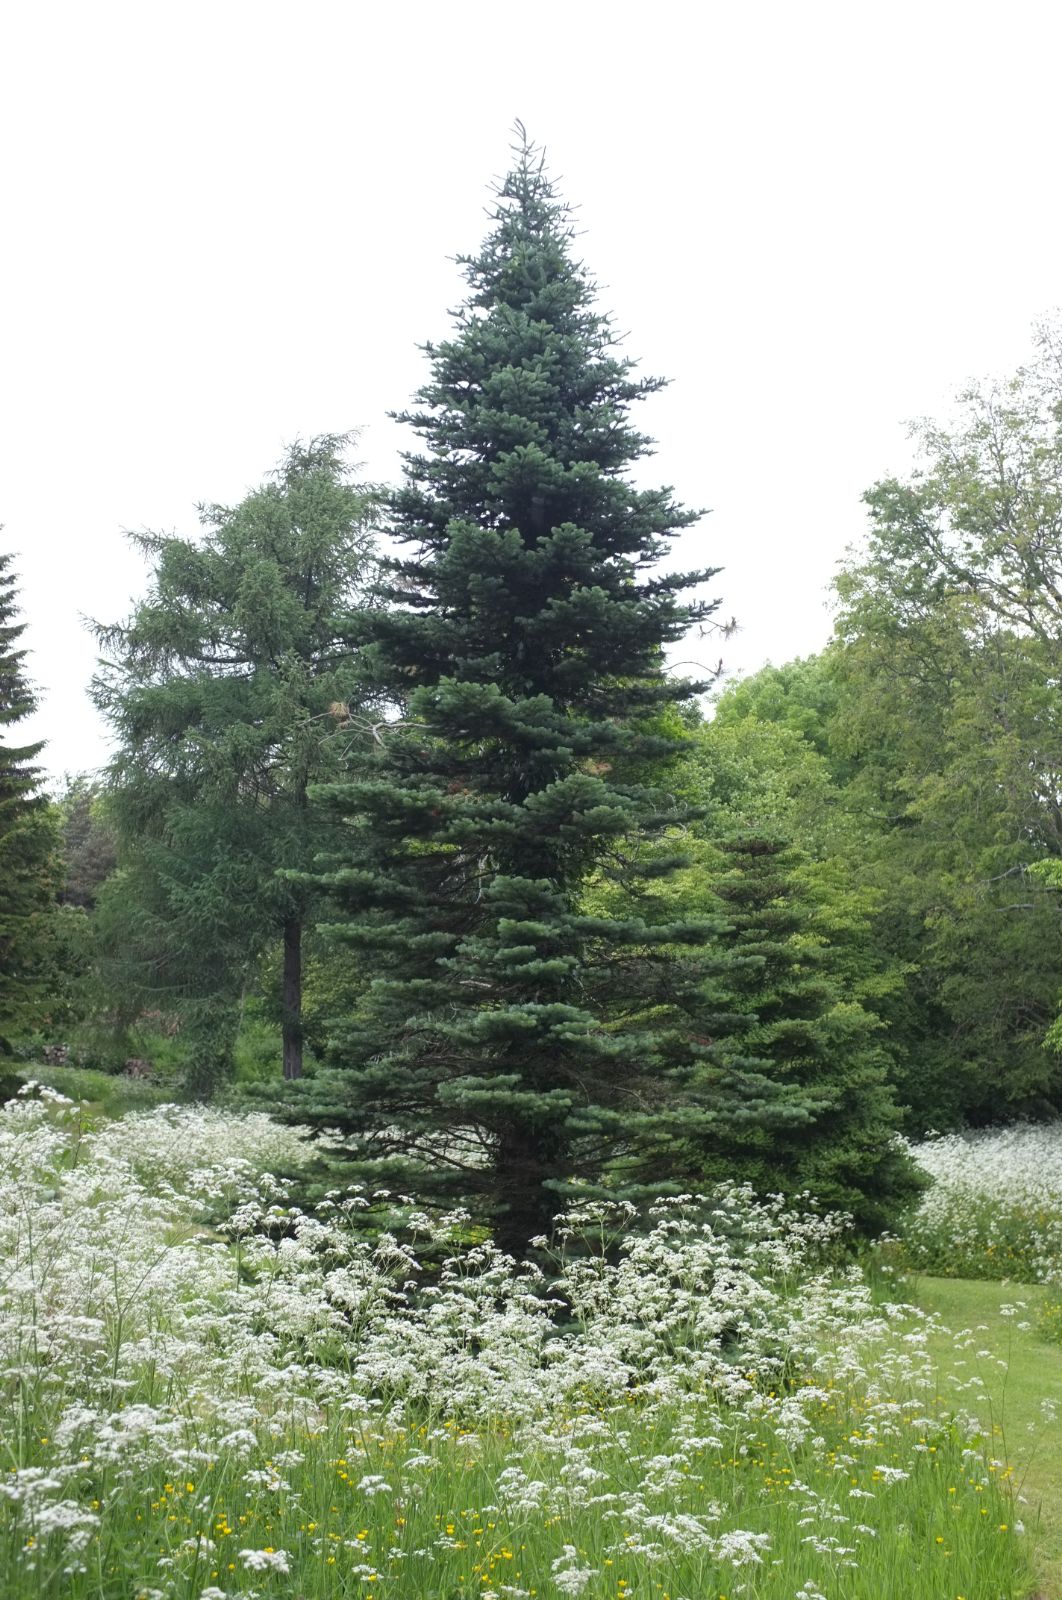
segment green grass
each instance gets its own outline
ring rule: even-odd
[[[160,1574],[177,1579],[166,1600],[194,1600],[208,1584],[235,1598],[252,1579],[240,1550],[284,1551],[291,1571],[253,1577],[258,1595],[301,1600],[470,1600],[508,1585],[540,1600],[556,1600],[565,1591],[590,1600],[734,1600],[788,1600],[812,1577],[811,1594],[834,1600],[1019,1600],[1007,1491],[991,1480],[974,1495],[961,1439],[942,1417],[921,1457],[887,1445],[839,1473],[832,1460],[850,1457],[850,1440],[865,1420],[855,1397],[836,1392],[814,1418],[831,1450],[783,1446],[767,1427],[753,1435],[740,1415],[720,1448],[690,1446],[691,1435],[718,1430],[720,1411],[710,1403],[648,1413],[633,1399],[626,1413],[585,1411],[553,1419],[542,1448],[515,1451],[504,1424],[467,1434],[451,1420],[426,1418],[421,1426],[279,1431],[267,1447],[275,1466],[249,1485],[241,1457],[223,1449],[191,1477],[148,1471],[120,1491],[85,1472],[80,1501],[107,1510],[79,1573],[44,1555],[27,1571],[25,1533],[12,1529],[0,1559],[12,1600],[132,1600],[156,1592]],[[644,1550],[655,1541],[647,1512],[659,1518],[704,1517],[763,1536],[770,1555],[738,1570],[705,1548]],[[592,1462],[594,1494],[609,1496],[602,1504],[564,1478],[563,1459],[569,1440],[580,1439],[579,1469]],[[566,1546],[573,1565],[589,1568],[584,1587],[563,1591],[552,1576]],[[808,1536],[858,1545],[858,1562],[809,1548]],[[883,1459],[909,1468],[908,1481],[889,1486],[874,1463]],[[646,1461],[671,1462],[656,1491],[646,1493]],[[518,1500],[497,1488],[503,1473],[516,1474]],[[853,1507],[875,1536],[852,1535]]]
[[[80,1103],[84,1113],[90,1120],[100,1117],[111,1119],[120,1117],[127,1112],[147,1110],[162,1104],[182,1100],[185,1095],[172,1083],[142,1080],[86,1068],[31,1063],[19,1069],[23,1080],[39,1082]]]
[[[1062,1420],[1045,1424],[1040,1402],[1053,1399],[1062,1410],[1062,1348],[1039,1337],[1036,1325],[1045,1291],[1043,1287],[925,1276],[909,1278],[905,1291],[921,1308],[938,1314],[949,1327],[980,1329],[978,1346],[1007,1361],[1006,1370],[981,1360],[976,1369],[986,1383],[994,1423],[1002,1429],[1001,1439],[1018,1488],[1028,1503],[1023,1513],[1032,1547],[1039,1594],[1049,1600],[1062,1598]],[[1013,1305],[1024,1300],[1029,1308],[1017,1318],[1001,1315],[1001,1307]],[[940,1361],[953,1364],[950,1342],[940,1341]],[[1023,1329],[1016,1324],[1026,1320],[1034,1325]]]

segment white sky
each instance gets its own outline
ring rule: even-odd
[[[522,117],[580,210],[584,253],[645,371],[670,376],[673,386],[643,409],[660,448],[651,473],[712,514],[685,542],[684,561],[725,566],[717,588],[743,630],[725,649],[728,667],[745,671],[819,648],[829,631],[825,589],[838,556],[864,525],[859,495],[877,476],[908,464],[905,418],[943,410],[966,375],[1014,367],[1026,354],[1030,321],[1062,299],[1058,62],[1062,59],[1062,6],[939,0],[864,3],[570,0],[355,3],[351,0],[154,0],[0,3],[0,519],[21,571],[33,675],[46,693],[35,726],[53,772],[97,767],[107,747],[85,693],[96,651],[78,616],[122,617],[143,582],[143,566],[120,538],[123,527],[196,530],[195,501],[237,501],[296,436],[361,426],[367,475],[393,479],[401,434],[385,413],[404,404],[426,371],[416,343],[443,335],[462,288],[450,256],[479,244],[488,180],[504,167],[512,119]]]

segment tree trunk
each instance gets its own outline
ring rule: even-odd
[[[532,1127],[516,1125],[504,1131],[499,1139],[494,1172],[495,1194],[495,1241],[502,1250],[520,1260],[527,1256],[530,1240],[539,1235],[549,1236],[552,1232],[554,1216],[563,1206],[554,1189],[545,1186],[547,1180],[558,1177],[559,1165],[541,1131]]]
[[[237,1010],[234,1001],[214,998],[191,1002],[182,1009],[180,1035],[186,1054],[185,1087],[195,1100],[210,1101],[219,1088],[232,1079],[234,1048],[238,1026]]]
[[[302,924],[298,918],[290,918],[284,922],[283,939],[282,1020],[283,1058],[283,1075],[286,1080],[301,1078],[303,1072],[302,1005]]]

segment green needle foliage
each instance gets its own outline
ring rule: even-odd
[[[759,829],[716,844],[723,862],[709,883],[727,921],[714,947],[712,969],[702,989],[701,1033],[671,1109],[658,1119],[656,1150],[646,1141],[652,1171],[670,1165],[675,1176],[694,1188],[734,1178],[751,1183],[761,1194],[810,1192],[823,1205],[851,1212],[862,1229],[879,1232],[920,1186],[905,1150],[895,1137],[900,1117],[890,1087],[892,1061],[883,1041],[881,1020],[854,997],[847,952],[817,931],[814,905],[801,882],[802,855],[781,838]]]
[[[291,449],[272,479],[237,505],[201,507],[205,536],[199,541],[149,533],[136,539],[154,565],[151,589],[128,623],[98,630],[109,658],[95,684],[96,699],[120,737],[120,750],[111,766],[109,816],[118,833],[121,869],[103,886],[98,914],[114,987],[130,1006],[179,1013],[194,1087],[206,1093],[228,1069],[240,1001],[265,954],[283,947],[275,1011],[282,1022],[285,1076],[302,1073],[302,933],[311,913],[313,891],[287,874],[308,870],[327,833],[327,820],[307,802],[309,784],[342,770],[342,744],[335,731],[361,687],[356,641],[361,594],[373,555],[369,526],[375,498],[350,480],[345,436],[325,436]]]
[[[369,1135],[368,1146],[407,1174],[415,1162],[421,1192],[447,1190],[469,1197],[512,1251],[547,1229],[571,1179],[597,1181],[641,1110],[658,1099],[675,1026],[655,1034],[642,1019],[676,982],[675,947],[704,942],[714,924],[699,919],[658,927],[584,912],[583,887],[599,865],[618,872],[630,837],[666,835],[685,814],[675,797],[623,777],[676,748],[676,737],[656,730],[663,710],[688,699],[694,686],[668,676],[663,651],[713,608],[679,596],[711,574],[659,571],[674,536],[697,519],[662,489],[635,488],[626,473],[651,444],[630,422],[631,408],[662,385],[634,375],[584,268],[572,257],[573,221],[522,131],[513,169],[498,190],[492,231],[479,254],[462,262],[471,291],[451,339],[428,349],[432,375],[405,421],[423,445],[405,458],[405,484],[393,499],[394,534],[411,552],[388,566],[388,609],[373,616],[380,682],[403,714],[381,730],[356,779],[329,792],[328,803],[350,818],[349,851],[326,881],[349,918],[336,931],[373,981],[356,1013],[335,1025],[330,1075],[318,1077],[300,1110]],[[655,860],[663,874],[683,859],[679,850]]]
[[[85,774],[78,774],[66,779],[64,788],[56,800],[59,819],[63,872],[59,898],[62,904],[90,912],[94,909],[101,886],[117,865],[116,843],[106,815],[104,787],[101,783]]]
[[[35,709],[35,699],[25,674],[26,651],[18,645],[26,625],[17,620],[17,580],[12,570],[12,555],[0,555],[0,1052],[10,1055],[12,1040],[32,1030],[45,1016],[54,942],[52,935],[57,878],[57,836],[54,813],[40,790],[40,770],[35,764],[44,742],[10,743],[11,731]]]

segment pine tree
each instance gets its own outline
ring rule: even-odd
[[[120,747],[109,771],[108,819],[117,830],[121,869],[102,886],[98,916],[110,980],[135,1013],[141,1006],[179,1013],[195,1088],[206,1093],[227,1070],[241,1000],[265,952],[279,944],[283,952],[275,1010],[283,1027],[283,1074],[298,1078],[303,1066],[301,1000],[304,927],[312,918],[312,890],[289,875],[309,869],[328,829],[307,798],[309,785],[342,768],[335,727],[361,692],[357,617],[372,558],[370,524],[375,495],[351,481],[344,436],[325,436],[291,448],[274,476],[234,507],[201,506],[202,540],[144,533],[135,540],[154,563],[151,588],[127,624],[98,629],[109,659],[95,682],[95,697],[118,733]]]
[[[26,625],[16,620],[17,579],[12,571],[12,555],[0,554],[0,751],[0,1051],[9,1055],[13,1038],[32,1029],[47,1011],[47,976],[52,943],[49,935],[57,885],[57,841],[54,815],[40,789],[41,772],[36,763],[44,742],[7,743],[7,733],[35,710],[36,701],[25,674],[26,651],[18,645]]]
[[[450,1187],[477,1202],[507,1248],[521,1250],[550,1224],[572,1178],[596,1182],[660,1087],[673,1029],[645,1026],[645,1014],[684,983],[677,952],[710,937],[712,922],[661,925],[591,916],[581,906],[592,872],[619,869],[630,836],[664,836],[684,814],[673,798],[622,776],[676,748],[674,736],[658,731],[662,710],[689,699],[693,686],[667,674],[664,650],[713,607],[679,597],[711,574],[658,571],[675,535],[697,520],[663,489],[635,489],[626,473],[651,444],[631,423],[630,410],[662,385],[636,376],[572,251],[573,221],[521,130],[514,168],[498,189],[492,231],[478,256],[461,260],[471,291],[450,341],[427,347],[432,375],[405,421],[425,446],[405,458],[405,484],[393,499],[394,535],[413,551],[390,565],[387,609],[373,618],[380,681],[403,714],[380,730],[364,770],[327,798],[351,819],[349,855],[326,880],[350,919],[335,929],[374,979],[361,1007],[334,1028],[333,1072],[316,1080],[300,1110],[363,1132],[374,1150],[418,1162],[421,1191]],[[665,874],[684,859],[679,849],[657,857],[653,870]]]
[[[105,812],[103,784],[89,774],[76,774],[66,778],[64,788],[56,797],[61,841],[62,877],[59,899],[61,904],[92,912],[101,886],[117,866],[116,842]]]
[[[846,980],[847,952],[827,942],[816,929],[815,908],[800,880],[802,857],[783,839],[760,830],[720,843],[724,863],[711,883],[726,920],[713,949],[712,969],[702,990],[701,1047],[656,1127],[656,1145],[647,1140],[649,1171],[670,1165],[673,1176],[695,1187],[714,1181],[736,1179],[751,1183],[760,1194],[810,1192],[824,1206],[850,1211],[863,1228],[877,1232],[894,1217],[896,1206],[918,1191],[911,1164],[895,1135],[900,1120],[890,1084],[892,1066],[879,1018],[852,996]]]

